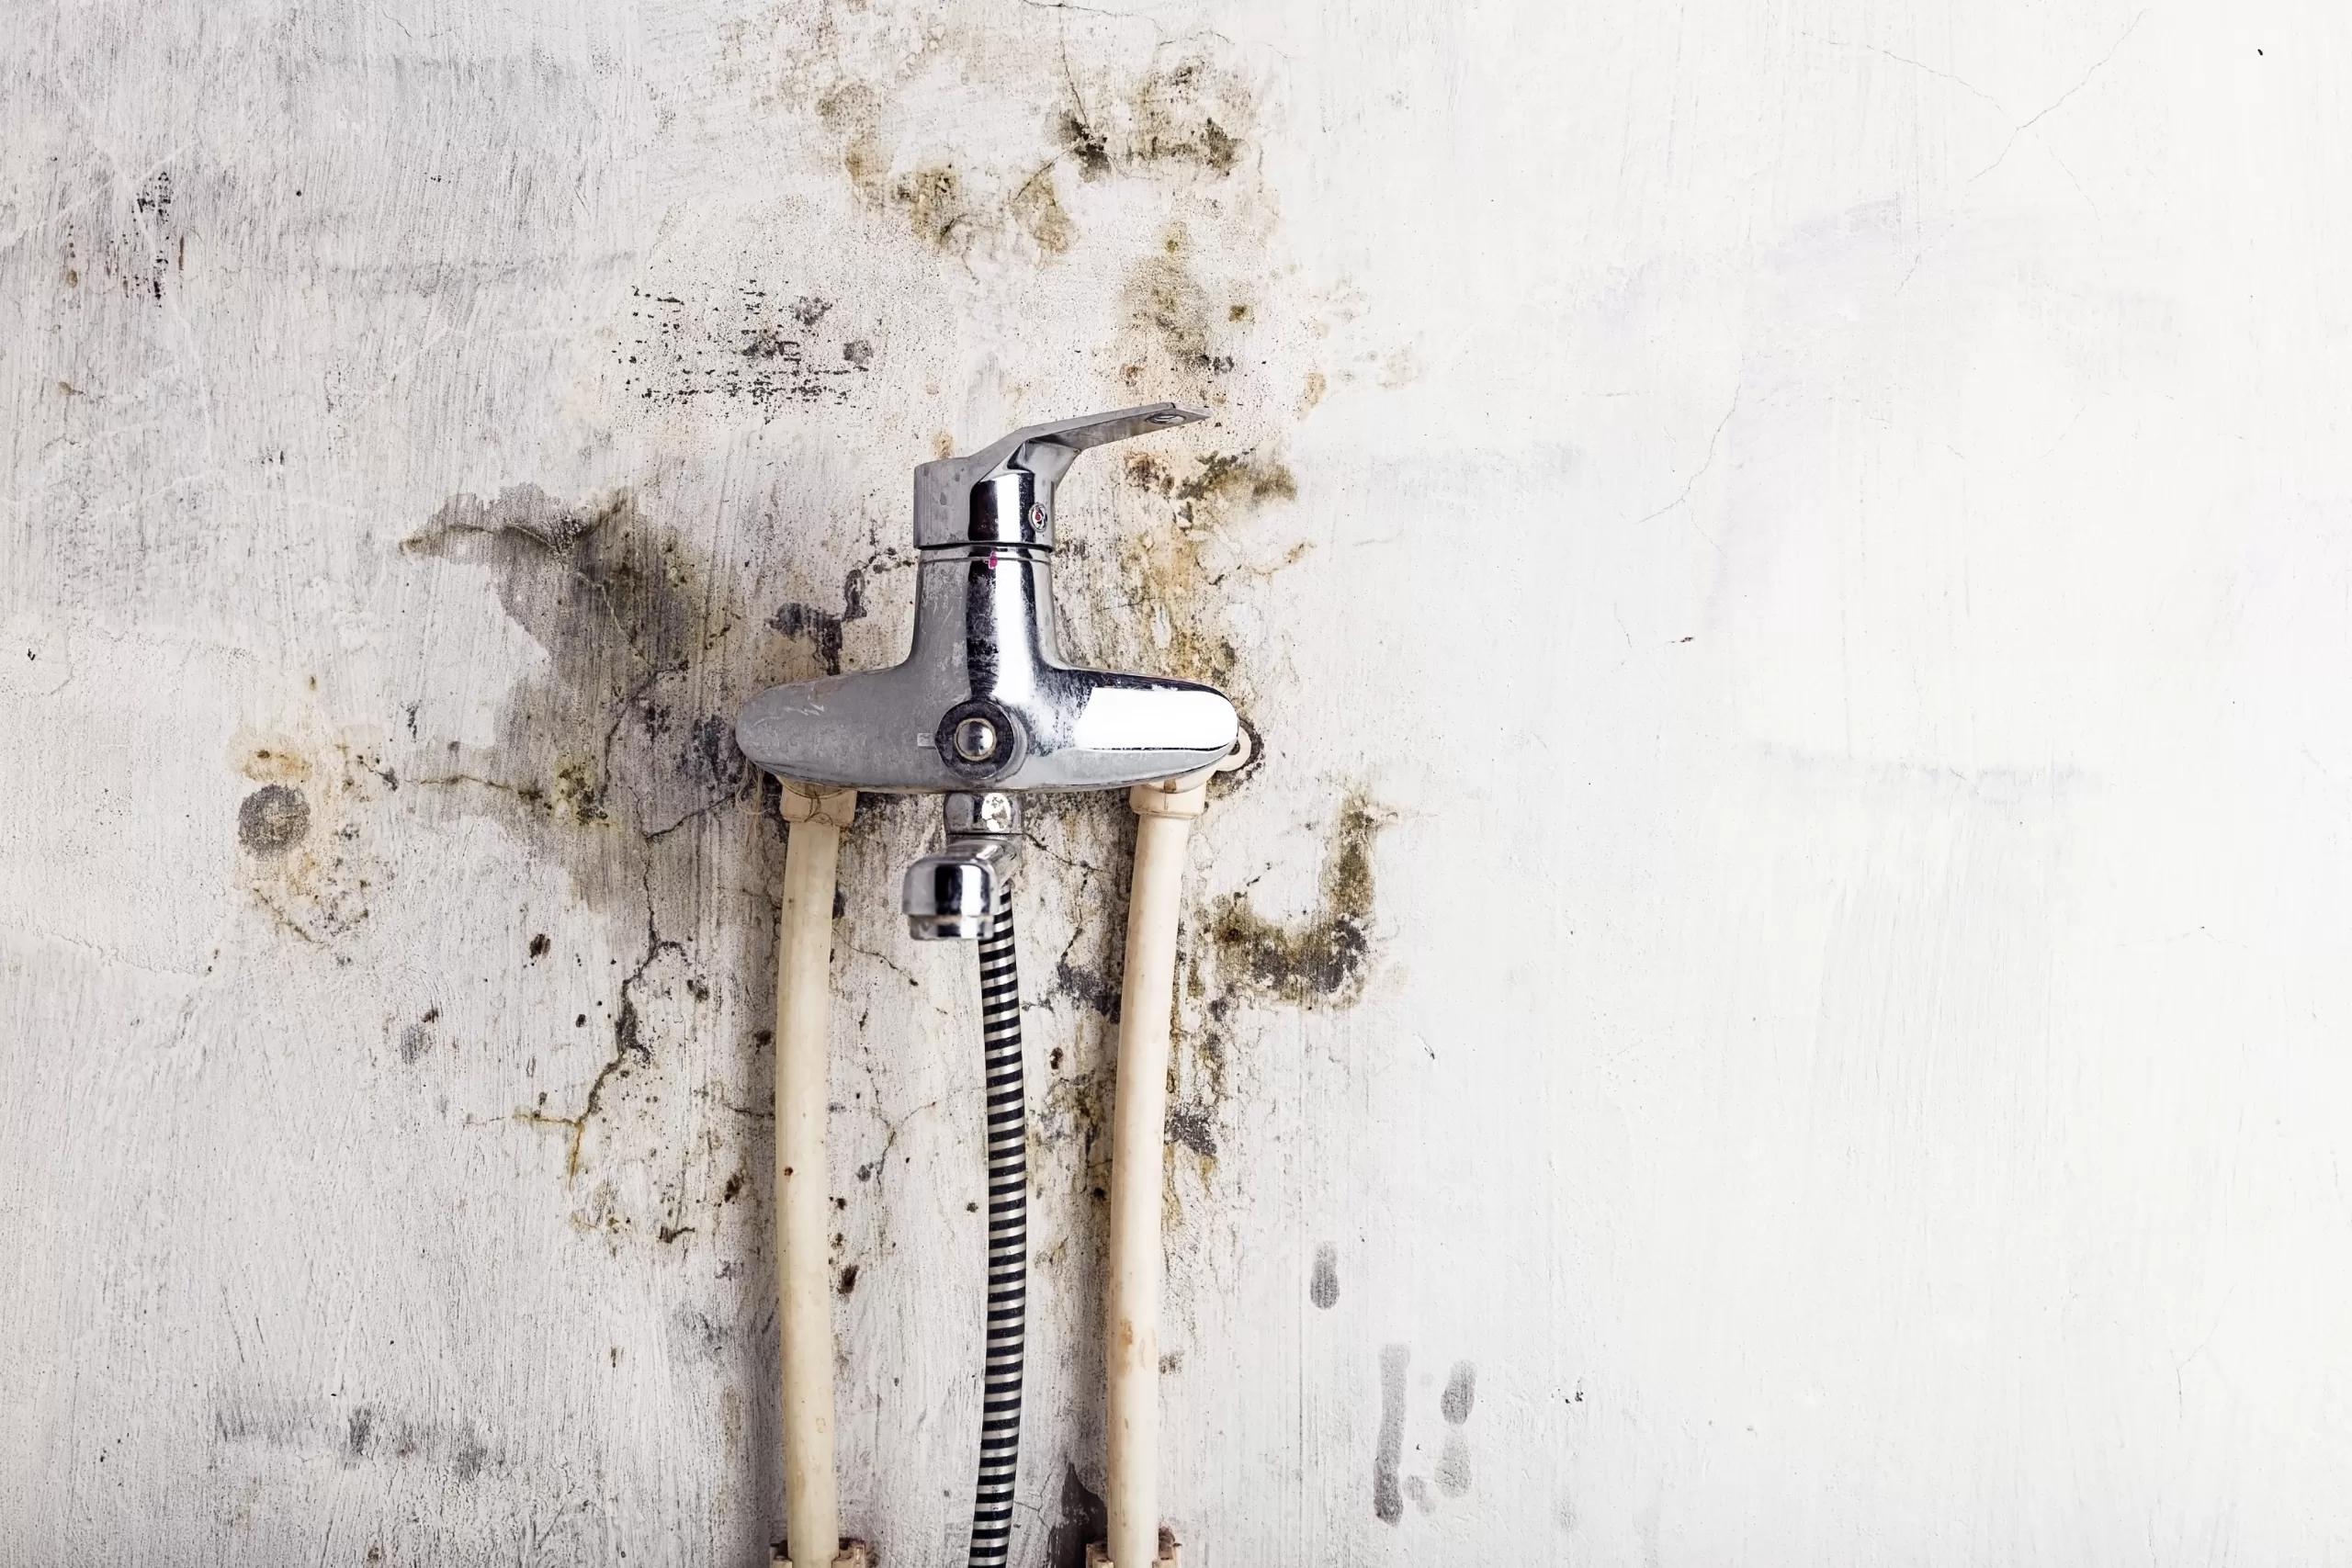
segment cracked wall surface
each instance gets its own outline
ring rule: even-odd
[[[1176,398],[1210,419],[1086,457],[1060,490],[1062,643],[1086,661],[1224,685],[1257,743],[1193,838],[1169,1079],[1163,1500],[1190,1563],[2321,1562],[2346,1552],[2352,1230],[2335,1177],[2352,1102],[2347,716],[2346,20],[2325,6],[1740,5],[1051,4],[1045,0],[393,1],[356,6],[20,5],[0,55],[0,1563],[761,1564],[782,1527],[770,1192],[777,816],[730,723],[757,689],[895,661],[911,622],[910,468],[1035,421]],[[960,1562],[976,1445],[984,1232],[977,984],[970,950],[908,940],[894,890],[937,830],[929,803],[868,796],[844,840],[833,937],[833,1269],[844,1517],[896,1565]],[[1131,813],[1107,795],[1033,800],[1020,884],[1034,1269],[1015,1561],[1075,1568],[1104,1526],[1099,1308]]]

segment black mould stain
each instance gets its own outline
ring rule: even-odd
[[[1073,963],[1066,952],[1058,960],[1047,997],[1068,997],[1106,1021],[1116,1024],[1121,1014],[1122,985],[1093,968]]]
[[[851,1295],[857,1285],[860,1269],[857,1264],[853,1263],[841,1268],[837,1280],[837,1293],[843,1297]]]
[[[413,553],[491,568],[505,610],[549,654],[547,669],[525,681],[505,711],[499,742],[480,759],[453,753],[457,767],[411,782],[503,800],[510,815],[564,828],[663,829],[712,804],[715,786],[731,794],[741,777],[714,778],[713,738],[702,718],[681,719],[677,710],[690,689],[689,672],[717,651],[733,626],[712,604],[705,572],[678,542],[651,528],[628,493],[568,506],[526,485],[509,488],[490,502],[464,494],[447,502],[405,547]],[[600,848],[581,858],[593,863],[610,852]]]
[[[1228,896],[1216,903],[1207,927],[1222,981],[1296,1006],[1313,1009],[1346,1008],[1362,999],[1373,950],[1369,928],[1375,900],[1371,848],[1389,818],[1359,790],[1347,796],[1327,847],[1317,908],[1305,919],[1286,924],[1268,920],[1253,909],[1245,892]]]
[[[1087,1545],[1106,1539],[1108,1527],[1107,1507],[1102,1497],[1086,1486],[1073,1465],[1066,1464],[1057,1501],[1059,1519],[1048,1531],[1046,1553],[1047,1568],[1086,1568]]]
[[[1310,1301],[1318,1309],[1329,1310],[1335,1306],[1340,1297],[1340,1284],[1337,1270],[1337,1249],[1334,1244],[1327,1242],[1318,1246],[1315,1256],[1309,1289]]]
[[[583,1086],[515,1111],[515,1119],[565,1134],[567,1179],[583,1173],[591,1128],[624,1111],[656,1106],[666,1093],[661,1069],[666,1043],[687,1037],[711,993],[685,943],[663,933],[694,929],[705,829],[753,782],[725,716],[738,701],[724,658],[739,620],[704,563],[680,540],[651,524],[628,492],[568,504],[526,484],[489,500],[455,496],[404,547],[409,553],[487,569],[505,611],[546,653],[546,660],[513,686],[491,745],[449,744],[404,783],[447,812],[492,816],[570,874],[577,893],[638,950],[615,971],[605,1015],[613,1020],[610,1052]],[[666,1223],[707,1202],[707,1194],[677,1188],[665,1182],[653,1208]],[[608,1230],[626,1228],[616,1204],[591,1191],[583,1222]],[[531,962],[553,951],[544,934],[529,942]],[[653,1235],[656,1213],[638,1219]]]
[[[1111,175],[1114,167],[1107,141],[1102,133],[1077,113],[1065,111],[1058,118],[1056,127],[1056,137],[1063,150],[1078,163],[1083,178],[1092,180]]]
[[[98,288],[108,287],[125,298],[160,307],[169,286],[175,287],[188,262],[187,227],[174,217],[179,197],[170,170],[159,169],[136,187],[130,208],[126,211],[109,203],[79,214],[60,226],[61,250],[59,272],[67,289],[79,291],[88,284],[92,291],[76,297],[92,299]]]
[[[748,775],[747,763],[736,743],[733,722],[724,715],[707,715],[693,723],[680,761],[682,773],[693,783],[713,793],[737,788]]]
[[[802,602],[786,603],[769,618],[768,626],[786,637],[807,641],[825,676],[841,674],[844,626],[864,618],[866,613],[863,591],[864,569],[853,569],[844,581],[843,609],[837,614]],[[728,744],[732,745],[730,725]]]
[[[1166,1134],[1168,1139],[1205,1158],[1215,1158],[1218,1151],[1211,1110],[1198,1106],[1178,1105],[1170,1107],[1166,1115]]]
[[[1403,1518],[1404,1502],[1399,1476],[1402,1455],[1407,1379],[1410,1359],[1410,1348],[1398,1343],[1383,1347],[1380,1355],[1382,1410],[1374,1464],[1374,1510],[1377,1518],[1392,1526]]]
[[[266,859],[282,856],[310,832],[311,810],[300,791],[283,784],[268,784],[253,792],[243,800],[238,814],[238,838],[247,850]]]
[[[704,297],[632,288],[628,332],[614,351],[624,391],[640,404],[740,408],[771,420],[786,406],[851,403],[875,356],[871,334],[842,321],[828,321],[835,302],[751,280]]]

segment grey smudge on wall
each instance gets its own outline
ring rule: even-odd
[[[1374,1511],[1380,1520],[1394,1525],[1402,1520],[1405,1505],[1398,1474],[1402,1457],[1408,1374],[1410,1359],[1410,1347],[1400,1344],[1385,1345],[1380,1353],[1382,1412],[1374,1466]]]
[[[494,755],[480,760],[502,770],[419,778],[414,783],[497,791],[526,814],[579,827],[608,820],[617,807],[650,828],[661,796],[674,796],[677,768],[649,766],[672,728],[672,692],[695,663],[710,652],[728,626],[701,587],[707,575],[676,541],[649,528],[628,492],[575,505],[560,503],[533,485],[509,487],[491,502],[466,494],[452,498],[404,547],[412,553],[489,567],[506,611],[549,655],[546,671],[523,681],[505,712]]]
[[[309,1401],[243,1396],[214,1410],[213,1440],[220,1450],[251,1446],[330,1456],[346,1470],[365,1464],[424,1466],[462,1484],[475,1482],[486,1469],[505,1464],[469,1417],[453,1421],[402,1418],[365,1402],[345,1412],[331,1402],[322,1407]]]
[[[679,1346],[685,1359],[695,1360],[716,1359],[729,1349],[734,1332],[729,1325],[689,1303],[681,1305],[672,1315],[673,1342]]]
[[[1465,1359],[1453,1364],[1441,1397],[1441,1410],[1445,1421],[1458,1427],[1467,1421],[1475,1406],[1476,1371],[1475,1364]]]
[[[237,832],[241,842],[254,853],[267,858],[279,857],[306,836],[311,824],[309,805],[300,791],[283,784],[268,784],[248,795],[240,806]]]
[[[1318,1246],[1315,1258],[1309,1292],[1312,1303],[1319,1309],[1329,1310],[1335,1305],[1340,1296],[1340,1286],[1337,1272],[1337,1249],[1334,1244],[1327,1242]]]
[[[1460,1496],[1471,1488],[1470,1457],[1465,1435],[1460,1429],[1468,1420],[1475,1407],[1476,1371],[1475,1364],[1467,1360],[1454,1362],[1441,1397],[1441,1413],[1453,1430],[1447,1431],[1435,1474],[1439,1489],[1448,1496]]]
[[[346,1450],[349,1460],[356,1462],[366,1456],[373,1429],[374,1413],[370,1407],[362,1405],[354,1409],[349,1419]]]
[[[1446,1496],[1461,1496],[1471,1487],[1470,1460],[1466,1439],[1459,1430],[1449,1430],[1445,1436],[1436,1471],[1437,1486]]]

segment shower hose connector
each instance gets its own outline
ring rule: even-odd
[[[1002,903],[1000,895],[1021,854],[1023,818],[1021,796],[1009,793],[954,793],[943,795],[945,844],[943,852],[923,857],[909,868],[902,886],[902,905],[912,936],[920,940],[982,940],[993,935]]]

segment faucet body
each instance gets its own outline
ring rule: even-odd
[[[736,724],[741,751],[768,773],[806,784],[948,795],[948,851],[910,869],[903,900],[914,934],[927,938],[982,938],[992,929],[996,883],[1018,850],[1019,791],[1114,789],[1207,769],[1227,755],[1238,737],[1238,716],[1223,693],[1194,682],[1069,666],[1059,652],[1052,583],[1055,487],[1076,457],[1092,446],[1206,417],[1201,412],[1167,402],[1020,429],[976,454],[922,464],[916,468],[914,533],[919,558],[911,651],[898,666],[769,688],[747,703]],[[988,828],[989,812],[1012,818],[1011,829]]]
[[[737,723],[743,753],[772,773],[809,783],[901,792],[1077,790],[1125,787],[1214,765],[1235,743],[1238,722],[1229,700],[1213,687],[1181,680],[1079,668],[1065,663],[1058,647],[1052,584],[1054,486],[1080,450],[1102,443],[1205,416],[1168,403],[1019,430],[977,455],[922,465],[917,470],[915,537],[920,558],[912,648],[896,667],[770,688],[747,704]]]

